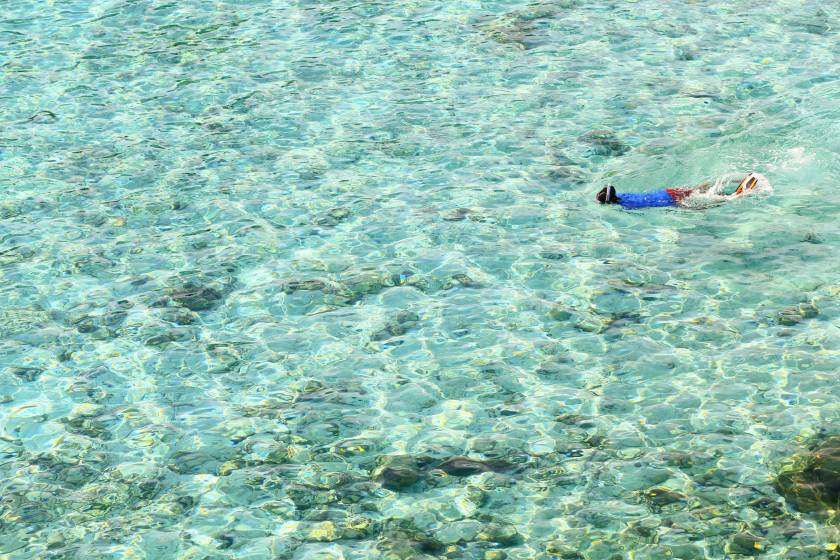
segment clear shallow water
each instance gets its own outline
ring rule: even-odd
[[[300,3],[270,2],[12,2],[3,5],[0,243],[0,403],[0,553],[11,558],[724,558],[748,551],[770,558],[834,558],[835,529],[784,504],[771,480],[814,434],[837,431],[838,307],[838,116],[837,10],[817,2],[641,2]],[[594,193],[608,180],[624,191],[685,184],[752,168],[770,177],[776,193],[702,211],[626,212],[593,204]],[[511,468],[467,476],[434,468],[456,456],[507,461]]]

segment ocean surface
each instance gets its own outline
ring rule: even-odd
[[[478,560],[837,559],[840,551],[831,509],[812,512],[783,494],[776,480],[823,436],[840,433],[840,228],[840,58],[840,8],[835,2],[779,0],[333,1],[5,0],[0,5],[0,548],[1,559],[287,559]],[[594,194],[609,181],[622,192],[686,185],[751,171],[766,175],[775,190],[712,208],[633,211],[595,204]]]

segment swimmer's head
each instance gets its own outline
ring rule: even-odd
[[[604,204],[608,203],[610,204],[614,204],[619,202],[619,198],[617,196],[616,191],[614,186],[608,185],[596,194],[596,199],[599,203]]]

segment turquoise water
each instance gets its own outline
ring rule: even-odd
[[[0,18],[0,186],[0,557],[82,559],[564,559],[835,558],[839,537],[833,525],[792,508],[776,491],[772,479],[816,434],[837,432],[840,355],[838,257],[840,73],[837,6],[820,1],[626,1],[485,2],[83,1],[3,2]],[[775,193],[709,209],[630,212],[594,204],[594,193],[607,182],[632,191],[687,184],[752,170],[768,176]]]

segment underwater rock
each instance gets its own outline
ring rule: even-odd
[[[350,515],[343,524],[341,537],[344,539],[349,539],[356,540],[370,538],[378,528],[372,519],[361,515]]]
[[[306,280],[289,280],[282,283],[280,287],[284,293],[289,294],[299,291],[325,291],[329,285],[325,281],[318,279],[308,279]]]
[[[94,480],[100,476],[100,472],[93,468],[83,463],[74,463],[64,462],[47,455],[39,455],[31,460],[31,465],[35,466],[52,482],[58,482],[71,488],[80,488]]]
[[[726,547],[726,551],[733,554],[749,555],[752,556],[761,554],[765,551],[764,539],[747,532],[742,532],[733,536]]]
[[[467,218],[471,211],[469,208],[457,208],[444,212],[441,217],[445,221],[461,221]]]
[[[477,436],[469,441],[469,448],[472,452],[493,458],[508,456],[521,451],[523,447],[521,438],[514,434],[508,434],[494,433],[492,434],[485,434]]]
[[[351,211],[349,209],[342,207],[337,207],[328,211],[323,215],[315,219],[315,223],[318,225],[329,227],[338,225],[341,222],[347,219],[351,215]]]
[[[423,478],[423,473],[417,469],[406,466],[388,466],[379,470],[375,476],[375,480],[381,483],[384,488],[397,491],[403,490],[413,485]]]
[[[31,308],[19,308],[7,309],[0,311],[0,337],[4,338],[10,336],[27,333],[42,328],[49,322],[50,318],[49,314],[40,308],[33,307]]]
[[[198,315],[188,309],[180,307],[174,307],[172,308],[166,308],[161,315],[162,320],[180,325],[189,325],[194,323],[198,319]]]
[[[470,519],[459,520],[445,524],[442,528],[435,532],[435,537],[446,545],[461,544],[475,541],[478,534],[482,527],[480,522]]]
[[[110,274],[117,263],[99,253],[92,252],[87,254],[74,254],[62,255],[59,267],[64,272],[71,274],[84,274],[99,278],[106,277]]]
[[[432,393],[429,388],[417,383],[408,383],[391,393],[388,397],[388,410],[395,413],[417,413],[421,411],[432,407],[438,404],[439,398]]]
[[[546,176],[549,180],[570,185],[578,185],[586,183],[588,179],[587,173],[583,170],[577,167],[569,166],[555,165],[550,168],[546,174]]]
[[[425,478],[424,470],[431,465],[432,459],[428,457],[416,457],[408,455],[382,456],[377,461],[380,465],[373,473],[372,479],[389,490],[400,491],[405,490]]]
[[[73,408],[68,416],[59,420],[68,432],[83,435],[92,438],[102,440],[109,440],[111,436],[104,421],[100,419],[106,410],[100,405],[92,403],[82,403],[77,405]]]
[[[655,509],[668,505],[683,502],[687,499],[683,494],[664,488],[660,488],[652,488],[644,492],[644,499]]]
[[[543,259],[556,261],[558,260],[562,260],[570,256],[569,251],[565,247],[555,246],[548,246],[542,248],[539,253],[539,257]]]
[[[692,46],[684,45],[675,47],[675,59],[679,61],[692,61],[698,59],[700,55],[698,49]]]
[[[380,499],[381,493],[380,485],[370,482],[365,481],[351,483],[341,487],[338,493],[339,501],[343,504],[362,504],[362,507],[369,511],[375,511],[379,508],[377,504]]]
[[[216,306],[223,296],[219,290],[192,282],[187,282],[181,287],[173,291],[170,296],[175,303],[192,311],[202,311],[211,309]]]
[[[46,542],[47,549],[55,549],[64,546],[66,539],[63,533],[57,531],[49,532]]]
[[[766,497],[761,497],[749,503],[748,506],[759,513],[764,517],[771,519],[779,518],[785,516],[786,513],[782,502],[770,499]]]
[[[136,489],[129,485],[120,482],[110,481],[106,483],[95,483],[87,485],[75,492],[75,496],[81,511],[100,516],[112,515],[114,511],[129,506],[137,501],[137,494]]]
[[[381,441],[359,437],[338,442],[330,447],[330,451],[347,458],[359,457],[363,458],[372,451],[377,450],[380,446]]]
[[[390,338],[406,334],[410,329],[414,328],[419,320],[419,316],[413,312],[407,311],[400,311],[391,322],[390,322],[382,329],[371,336],[371,340],[376,341],[386,340]]]
[[[77,319],[73,320],[72,325],[79,333],[91,335],[93,338],[102,340],[103,339],[110,338],[116,335],[115,331],[104,324],[100,317],[94,316],[84,316]],[[126,316],[123,313],[123,318]]]
[[[205,346],[205,350],[208,356],[208,359],[206,364],[208,373],[223,373],[235,370],[240,364],[242,359],[242,355],[239,350],[240,347],[235,344],[223,343],[210,343]]]
[[[583,560],[583,555],[574,547],[568,545],[558,540],[548,541],[546,547],[546,551],[551,557],[558,558],[562,560]]]
[[[387,287],[395,285],[394,279],[393,275],[375,270],[362,270],[341,276],[340,280],[348,297],[353,301],[357,301],[367,295],[377,294]]]
[[[174,454],[167,465],[170,470],[178,474],[186,475],[205,474],[217,474],[224,461],[222,458],[218,458],[201,451],[182,451]]]
[[[0,250],[0,266],[8,265],[23,262],[33,257],[36,253],[33,249],[23,246],[17,246],[8,249]],[[0,218],[3,218],[2,208],[0,208]]]
[[[189,272],[175,279],[175,285],[169,287],[164,290],[164,297],[153,303],[152,307],[181,307],[193,311],[206,311],[216,308],[222,301],[234,283],[234,278],[230,276],[218,277],[214,275],[200,274]],[[224,267],[223,273],[228,273],[235,269],[231,267]]]
[[[172,329],[165,332],[153,336],[145,340],[144,344],[148,346],[159,347],[164,346],[169,343],[189,339],[189,334],[186,330]]]
[[[309,298],[323,298],[323,302],[335,306],[341,306],[352,305],[367,296],[379,293],[389,287],[407,284],[412,284],[413,273],[409,272],[398,272],[363,269],[347,272],[341,275],[334,281],[320,278],[289,279],[281,283],[280,288],[285,294],[294,294],[298,292],[321,292],[321,294],[311,294]]]
[[[826,439],[809,452],[794,458],[793,464],[777,476],[775,486],[781,495],[798,510],[804,512],[826,513],[830,510],[840,509],[840,436],[833,436]]]
[[[390,537],[377,543],[377,550],[383,554],[382,557],[391,560],[439,560],[436,554],[443,551],[445,547],[441,542],[430,538],[426,538],[419,540],[414,540],[407,538],[398,538]]]
[[[508,462],[500,459],[484,460],[476,460],[463,457],[454,457],[443,462],[436,467],[452,476],[464,477],[489,472],[494,472],[498,473],[512,470],[516,466]]]
[[[629,147],[625,144],[616,136],[614,132],[606,129],[596,129],[588,132],[579,137],[579,141],[591,146],[591,149],[594,154],[612,157],[622,155],[629,151]]]
[[[462,273],[457,273],[452,275],[449,279],[444,280],[440,287],[443,290],[447,290],[459,286],[471,288],[478,288],[483,287],[481,283],[475,280],[466,274]]]
[[[305,484],[293,483],[285,486],[285,492],[286,496],[295,506],[298,511],[302,512],[319,505],[325,505],[337,501],[337,496],[330,492],[324,491],[314,486]]]
[[[439,463],[433,459],[425,456],[417,457],[406,455],[400,456],[389,456],[383,457],[378,460],[381,466],[374,471],[373,479],[394,490],[402,490],[424,479],[426,471],[433,468],[439,470],[456,477],[465,477],[485,473],[501,473],[511,471],[516,465],[500,459],[476,460],[463,457],[454,457]]]
[[[37,380],[44,370],[36,367],[16,366],[5,368],[5,372],[6,372],[24,381],[31,382]]]
[[[611,324],[609,320],[594,316],[586,316],[578,319],[574,324],[574,328],[581,331],[596,334],[601,334],[608,330]]]
[[[541,2],[532,4],[524,8],[511,12],[500,17],[483,26],[484,32],[493,40],[502,44],[510,44],[524,50],[538,46],[546,34],[542,27],[542,22],[557,16],[561,8],[571,7],[576,4],[571,0],[564,0],[559,2]]]
[[[65,419],[61,420],[65,428],[68,432],[104,441],[112,439],[105,423],[96,419],[82,418],[76,418],[74,419]]]
[[[9,524],[48,523],[62,516],[67,509],[68,503],[66,498],[59,498],[59,492],[50,492],[38,490],[34,488],[17,488],[12,485],[4,488],[4,492],[0,501],[0,511],[4,517],[0,523],[0,532],[3,536],[0,540],[0,545],[4,544],[4,538],[8,537]]]
[[[381,534],[382,540],[377,544],[377,549],[385,554],[385,558],[392,558],[402,560],[411,560],[430,559],[434,557],[428,555],[438,555],[446,548],[443,542],[437,538],[432,537],[416,527],[411,519],[392,519],[385,520]]]
[[[776,93],[772,85],[769,81],[761,80],[756,80],[754,81],[743,81],[736,89],[736,98],[742,100],[752,98],[768,98]]]
[[[571,319],[574,315],[568,309],[563,306],[559,305],[555,305],[549,310],[548,314],[551,319],[557,321],[567,321]]]
[[[341,539],[341,533],[336,524],[331,521],[326,521],[316,525],[310,529],[305,538],[307,541],[322,542],[332,542]]]
[[[650,26],[650,29],[667,37],[672,38],[678,38],[687,35],[694,35],[698,32],[690,26],[686,24],[680,24],[662,20],[654,21]]]
[[[777,316],[777,322],[782,325],[789,326],[795,325],[807,319],[814,318],[819,315],[819,309],[812,303],[801,303],[801,304],[783,309]]]
[[[487,542],[495,543],[504,547],[514,546],[523,542],[523,538],[518,532],[514,525],[506,523],[490,523],[483,528],[477,535],[477,540]]]
[[[287,445],[274,439],[274,437],[263,434],[252,436],[247,438],[243,444],[242,449],[245,454],[244,459],[250,464],[284,464],[289,462],[291,458],[290,452]]]
[[[565,155],[561,149],[556,147],[550,147],[547,157],[549,169],[546,175],[549,180],[556,181],[561,183],[574,185],[585,183],[588,178],[587,172],[582,168],[580,164]]]
[[[395,319],[396,323],[402,325],[414,324],[419,321],[419,317],[417,314],[410,311],[401,311],[397,313]]]
[[[790,26],[797,30],[817,35],[827,35],[832,29],[831,16],[820,8],[812,15],[808,14],[788,22]]]
[[[688,453],[684,452],[669,451],[662,454],[659,458],[669,465],[679,467],[681,470],[691,472],[692,468],[707,464],[719,458],[719,454],[695,452]]]

